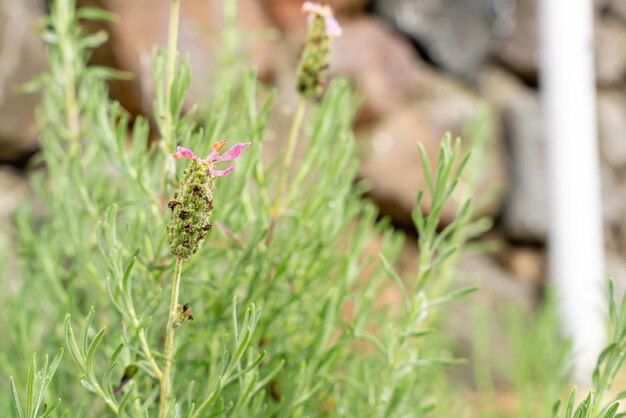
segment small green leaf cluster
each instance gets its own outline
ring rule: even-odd
[[[44,418],[50,416],[59,406],[61,399],[57,399],[55,403],[49,406],[45,401],[46,392],[55,374],[63,356],[63,349],[59,349],[57,353],[50,364],[48,364],[48,356],[45,354],[43,369],[37,370],[37,360],[36,355],[33,355],[28,375],[26,403],[25,406],[21,403],[13,377],[10,378],[10,392],[14,408],[19,418]]]

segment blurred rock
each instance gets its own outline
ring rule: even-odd
[[[512,31],[499,42],[495,52],[498,59],[518,75],[531,82],[535,82],[537,77],[538,59],[539,30],[537,18],[537,0],[518,0],[513,19]]]
[[[537,248],[528,246],[508,246],[496,254],[497,259],[504,268],[508,272],[516,279],[530,286],[535,289],[540,289],[545,278],[546,268],[545,252],[541,248]]]
[[[608,8],[613,14],[617,16],[625,23],[626,23],[626,2],[623,0],[609,0],[609,3]]]
[[[626,80],[626,25],[622,22],[615,18],[607,17],[600,22],[596,22],[595,41],[595,56],[596,78],[599,85],[616,84]]]
[[[480,75],[478,86],[479,94],[491,104],[499,112],[504,112],[513,105],[517,98],[528,94],[527,88],[522,84],[518,78],[508,71],[498,66],[491,65],[484,68]]]
[[[421,1],[407,0],[377,0],[375,6],[377,11],[391,20],[399,28],[418,42],[433,61],[447,70],[468,79],[472,79],[490,52],[494,37],[507,34],[511,29],[511,15],[514,9],[514,0],[425,0]]]
[[[363,150],[360,169],[360,175],[368,180],[371,184],[371,195],[384,215],[390,215],[394,221],[404,225],[412,225],[410,216],[418,191],[425,187],[417,145],[417,141],[421,142],[427,150],[431,159],[435,157],[441,135],[434,132],[422,118],[416,107],[408,107],[390,115],[362,138]],[[449,208],[443,216],[449,221],[454,213],[454,208]]]
[[[518,0],[512,33],[501,41],[496,49],[496,57],[505,65],[525,80],[531,83],[536,83],[539,64],[539,32],[537,0]],[[596,80],[601,85],[619,83],[626,73],[626,28],[624,24],[609,16],[597,16],[594,24]],[[593,3],[598,12],[608,6],[608,0],[598,0]]]
[[[458,288],[470,285],[479,285],[480,290],[469,297],[481,301],[480,305],[491,306],[500,303],[513,304],[530,308],[535,302],[535,297],[537,290],[533,283],[521,280],[510,273],[498,260],[502,255],[489,253],[479,253],[471,251],[461,253],[454,278],[454,287]],[[408,239],[398,262],[397,268],[402,277],[414,277],[418,272],[418,265],[419,249],[414,240]],[[454,305],[466,309],[470,309],[467,303],[455,303]]]
[[[504,231],[512,238],[528,241],[544,241],[547,233],[548,225],[547,187],[546,183],[547,173],[543,117],[537,96],[529,92],[517,98],[504,113],[504,126],[508,149],[510,186],[506,197],[502,220]]]
[[[446,317],[444,326],[447,332],[454,336],[454,340],[469,347],[474,339],[473,330],[466,321],[459,321],[458,318],[472,318],[477,312],[477,307],[485,312],[511,313],[511,308],[527,310],[530,314],[537,301],[537,289],[528,283],[518,280],[499,265],[495,259],[487,254],[467,253],[462,255],[458,265],[453,285],[455,289],[470,285],[479,285],[479,290],[468,297],[451,305],[452,310]],[[504,341],[504,338],[493,337],[493,341]],[[495,317],[490,323],[496,323]]]
[[[480,92],[502,115],[502,125],[506,140],[509,183],[502,218],[502,228],[510,238],[532,241],[543,241],[547,230],[547,192],[545,188],[546,169],[545,165],[542,115],[537,95],[512,75],[496,67],[489,67],[481,74],[480,85]]]
[[[618,248],[622,242],[626,243],[626,236],[622,236],[626,230],[622,231],[621,223],[624,223],[624,213],[626,210],[626,183],[620,179],[616,172],[609,167],[608,164],[601,164],[601,177],[602,207],[605,233],[605,244],[612,248]]]
[[[21,86],[46,70],[46,58],[43,44],[34,30],[38,19],[43,15],[43,4],[36,0],[0,0],[0,161],[19,161],[36,151],[38,145],[36,137],[34,110],[39,102],[39,95],[31,94],[26,96],[19,91]]]
[[[623,253],[619,253],[613,250],[608,250],[605,255],[606,271],[606,275],[614,281],[615,287],[616,303],[618,303],[626,290],[626,262],[624,259]]]
[[[394,32],[379,19],[371,17],[360,17],[343,23],[344,34],[333,45],[330,68],[333,75],[349,76],[364,99],[358,117],[358,122],[365,122],[382,116],[402,106],[417,95],[424,65],[408,41]]]
[[[452,80],[433,73],[424,78],[420,93],[414,102],[388,115],[379,123],[363,132],[363,144],[360,174],[372,184],[371,196],[379,205],[383,214],[390,215],[397,223],[409,226],[411,222],[410,214],[418,191],[425,189],[418,149],[416,143],[422,142],[433,166],[437,155],[441,137],[447,130],[452,133],[453,138],[462,133],[467,121],[475,115],[483,103],[479,98]],[[476,208],[477,213],[492,216],[499,212],[501,201],[493,194],[493,190],[501,188],[506,181],[503,156],[499,137],[495,137],[487,148],[487,155],[482,163],[483,181],[479,186],[475,202],[484,202]],[[450,222],[463,198],[463,193],[467,186],[461,183],[442,216],[442,223],[446,224]],[[427,197],[423,202],[423,208],[427,209],[429,203]],[[491,199],[480,199],[489,195]]]
[[[121,69],[129,71],[135,75],[135,79],[126,85],[142,105],[144,112],[149,113],[153,99],[151,73],[151,52],[155,46],[166,47],[168,32],[169,3],[149,0],[100,0],[105,8],[119,15],[119,21],[110,26],[113,54]],[[223,47],[221,31],[224,26],[224,11],[222,2],[209,2],[201,0],[186,0],[181,2],[180,32],[178,45],[182,57],[188,57],[192,69],[191,96],[190,101],[195,101],[213,91],[213,86],[209,83],[218,59],[223,58]],[[261,7],[260,3],[254,0],[242,0],[239,5],[238,26],[244,30],[243,44],[245,53],[249,56],[252,64],[258,68],[260,76],[267,78],[271,72],[270,44],[258,33],[270,31],[270,24]]]
[[[468,284],[476,284],[480,286],[480,291],[476,293],[481,299],[485,299],[486,303],[490,304],[499,303],[513,303],[524,306],[531,307],[535,302],[535,298],[537,289],[528,282],[516,279],[516,277],[500,267],[493,257],[488,254],[474,254],[469,252],[463,255],[459,261],[458,270],[465,272],[465,278],[462,280]]]
[[[626,92],[620,91],[605,91],[598,94],[598,117],[600,149],[602,159],[613,169],[622,169],[626,167]]]
[[[509,183],[501,220],[501,226],[506,235],[511,238],[526,241],[543,242],[547,233],[548,221],[544,133],[543,128],[543,118],[537,93],[523,85],[517,78],[497,67],[492,66],[485,69],[481,75],[480,84],[480,93],[502,114],[502,127],[506,141],[507,149],[506,153]]]

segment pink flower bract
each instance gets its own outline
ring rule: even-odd
[[[330,6],[312,2],[308,1],[303,3],[302,8],[303,11],[309,14],[309,23],[315,15],[323,17],[325,24],[326,34],[331,37],[338,37],[342,35],[342,29],[338,22],[335,18],[331,9]]]
[[[235,160],[241,154],[242,150],[249,146],[250,142],[236,144],[226,152],[220,156],[219,153],[227,142],[227,140],[223,140],[213,144],[213,151],[204,159],[201,159],[192,152],[191,150],[178,146],[176,150],[172,155],[173,158],[178,159],[186,158],[196,162],[205,164],[209,169],[210,173],[215,176],[223,176],[228,174],[236,167],[234,162],[227,168],[219,170],[214,167],[214,164],[218,162]]]

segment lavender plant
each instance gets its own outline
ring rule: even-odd
[[[8,375],[22,376],[22,365],[30,363],[23,347],[37,347],[45,352],[64,346],[74,362],[62,362],[60,353],[40,372],[32,361],[25,397],[19,397],[19,378],[11,379],[10,391],[0,390],[0,407],[8,411],[8,392],[18,417],[48,417],[55,409],[68,416],[175,417],[424,416],[438,407],[432,381],[443,371],[439,366],[458,362],[431,343],[436,308],[474,291],[473,287],[448,292],[454,258],[470,235],[472,212],[468,194],[453,224],[438,231],[442,209],[458,184],[469,161],[459,143],[444,137],[434,170],[421,152],[431,205],[423,213],[419,193],[414,218],[420,243],[419,275],[403,280],[393,269],[403,238],[377,217],[376,208],[361,197],[363,189],[356,181],[356,147],[351,129],[356,103],[347,83],[333,80],[325,91],[322,83],[332,40],[341,31],[329,8],[307,3],[310,33],[299,69],[298,89],[301,94],[281,164],[265,166],[261,155],[272,95],[257,85],[254,72],[215,93],[216,101],[204,120],[192,111],[182,113],[192,71],[176,50],[180,0],[172,0],[168,48],[153,55],[155,94],[154,117],[160,138],[157,145],[149,143],[149,121],[140,117],[131,124],[123,108],[108,98],[106,79],[126,75],[87,65],[91,50],[106,40],[105,33],[85,34],[79,19],[114,19],[108,13],[94,9],[77,9],[74,0],[55,0],[41,30],[48,45],[50,72],[37,81],[44,94],[38,113],[42,149],[39,160],[45,169],[33,171],[32,185],[43,210],[23,208],[17,215],[24,278],[16,294],[0,296],[6,338],[0,341],[0,370]],[[381,291],[392,284],[402,293],[402,312],[398,314],[375,304]],[[243,141],[220,156],[224,137]],[[299,140],[305,150],[302,160],[294,164],[294,146]],[[220,164],[238,158],[237,167]]]

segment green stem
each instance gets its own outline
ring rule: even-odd
[[[306,108],[306,99],[302,96],[300,96],[290,130],[288,140],[286,153],[285,155],[283,171],[280,178],[276,200],[279,200],[285,191],[287,184],[287,178],[292,165],[295,151],[295,147],[302,124]]]
[[[174,337],[175,329],[173,325],[175,319],[178,312],[178,301],[180,282],[182,270],[182,266],[184,262],[183,258],[177,257],[176,261],[174,277],[172,288],[168,320],[166,327],[165,346],[165,350],[164,354],[165,358],[162,370],[162,375],[160,397],[159,418],[165,418],[167,414],[172,383],[171,382],[171,371],[173,360]]]
[[[163,375],[153,356],[146,338],[144,328],[139,328],[140,323],[133,308],[131,308],[129,313],[130,313],[131,320],[135,329],[141,345],[144,355],[157,379],[158,379],[160,383],[163,379]]]
[[[66,109],[66,122],[68,130],[70,150],[70,155],[74,156],[78,154],[80,131],[80,120],[76,90],[76,80],[74,64],[75,60],[74,46],[70,33],[72,18],[69,8],[60,5],[58,20],[63,23],[60,32],[60,41],[59,46],[61,51],[64,79],[63,83]]]
[[[165,91],[165,98],[166,104],[164,124],[164,147],[167,152],[172,149],[174,145],[173,130],[173,116],[171,110],[171,89],[175,75],[177,51],[178,32],[180,9],[180,0],[171,0],[170,14],[169,19],[169,25],[168,44],[166,58]]]

